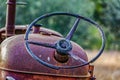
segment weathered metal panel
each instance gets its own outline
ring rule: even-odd
[[[64,69],[56,70],[49,68],[45,66],[44,66],[33,59],[27,52],[25,48],[24,41],[24,35],[18,35],[16,36],[15,36],[8,38],[2,42],[1,47],[1,62],[0,60],[1,64],[0,63],[1,67],[14,70],[25,71],[32,72],[47,73],[52,74],[67,75],[71,76],[72,75],[86,75],[88,74],[88,70],[89,66],[88,65],[86,66],[81,67],[73,69]],[[68,65],[66,66],[76,65],[80,64],[80,62],[75,60],[74,59],[70,57],[68,61],[65,63],[60,63],[56,61],[54,57],[55,51],[55,49],[48,48],[34,45],[31,45],[31,47],[34,53],[38,56],[43,60],[54,65],[59,66],[64,66]],[[60,37],[44,35],[36,34],[32,34],[31,33],[30,40],[34,40],[40,42],[38,41],[45,42],[49,42],[50,44],[55,43],[58,39],[59,41]],[[78,47],[80,46],[72,42],[73,46],[73,48],[72,52],[76,55],[80,56],[81,57],[85,60],[87,61],[87,56],[82,48]]]
[[[0,69],[1,75],[0,76],[0,80],[6,80],[6,78],[12,78],[16,80],[90,80],[90,77],[88,76],[83,76],[85,77],[81,76],[76,77],[66,76],[62,76],[52,75],[48,74],[50,75],[38,74],[30,74],[26,73],[28,74],[24,73],[25,74],[17,72],[6,71],[2,70],[2,72]]]

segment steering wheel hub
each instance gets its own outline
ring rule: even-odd
[[[56,46],[56,48],[57,52],[58,52],[63,55],[65,54],[69,54],[67,53],[72,50],[72,46],[70,40],[64,39],[57,41]]]

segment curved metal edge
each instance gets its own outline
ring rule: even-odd
[[[45,73],[33,72],[26,71],[16,70],[4,68],[0,67],[0,70],[13,72],[27,74],[32,74],[33,75],[34,74],[39,75],[52,76],[65,77],[70,77],[77,78],[75,77],[82,78],[90,77],[90,76],[89,72],[87,75],[64,75],[60,74],[62,75],[57,74],[53,74]]]

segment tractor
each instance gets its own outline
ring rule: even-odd
[[[92,20],[77,14],[70,13],[64,12],[58,12],[48,13],[41,16],[37,18],[28,25],[15,25],[15,18],[16,0],[8,0],[7,3],[7,8],[6,23],[5,27],[0,29],[0,43],[1,41],[0,50],[0,80],[96,80],[95,76],[94,75],[94,65],[90,65],[92,63],[98,59],[101,55],[102,54],[105,47],[105,37],[104,33],[102,29],[97,23]],[[75,31],[81,19],[93,25],[97,28],[101,35],[102,42],[101,47],[98,53],[95,57],[88,61],[88,57],[84,49],[79,45],[73,41],[71,40]],[[59,32],[49,29],[45,28],[40,24],[37,23],[45,18],[49,18],[53,16],[67,16],[76,18],[76,19],[71,29],[65,38]]]

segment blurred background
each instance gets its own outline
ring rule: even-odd
[[[120,60],[119,54],[120,54],[120,12],[120,0],[17,0],[17,2],[25,2],[28,4],[24,5],[17,5],[16,12],[16,25],[28,25],[36,18],[44,14],[54,12],[66,12],[78,14],[85,17],[89,18],[97,22],[102,27],[106,37],[106,45],[104,55],[94,64],[97,66],[95,70],[95,74],[98,79],[96,80],[111,80],[114,78],[112,77],[111,77],[117,70],[120,76],[120,66],[118,60]],[[97,28],[89,23],[82,20],[81,20],[72,40],[76,42],[82,46],[86,51],[87,49],[87,53],[97,53],[101,45],[101,38]],[[73,24],[75,20],[75,18],[73,18],[65,16],[56,16],[43,20],[43,22],[42,23],[44,27],[49,28],[55,30],[59,32],[63,35],[66,36]],[[6,12],[6,1],[8,0],[0,0],[0,28],[4,27],[5,26]],[[106,74],[106,70],[110,72],[108,72]],[[108,76],[104,76],[107,74],[108,74]],[[108,67],[108,63],[110,64]],[[89,54],[87,55],[92,55],[90,54]],[[102,71],[104,72],[99,72]]]

